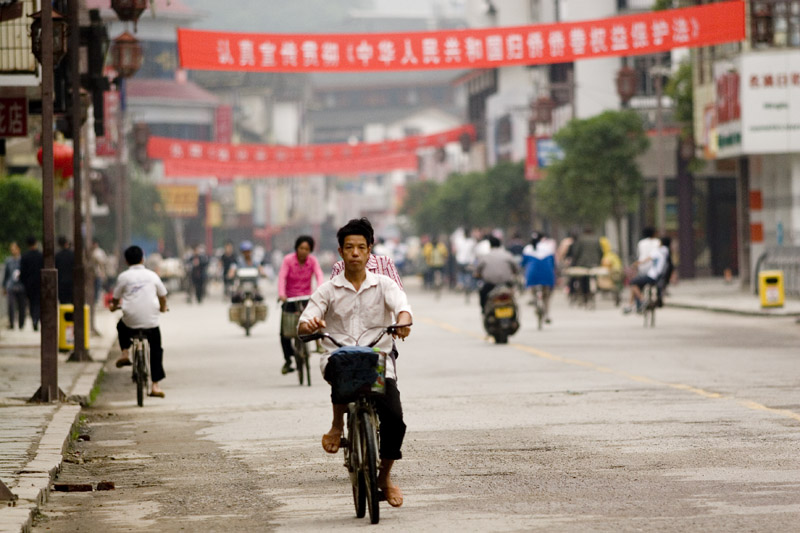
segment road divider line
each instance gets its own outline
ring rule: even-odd
[[[590,369],[599,372],[619,376],[632,381],[661,387],[665,387],[688,392],[709,399],[731,400],[748,409],[765,412],[800,421],[800,414],[787,409],[775,409],[751,400],[740,399],[680,383],[668,383],[644,376],[633,374],[603,366],[587,361],[564,357],[540,350],[529,346],[511,342],[508,347],[531,354],[543,359],[559,362],[566,364]],[[449,332],[483,340],[484,336],[467,331],[445,322],[421,316],[418,320]]]

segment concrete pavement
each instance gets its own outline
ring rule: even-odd
[[[61,469],[62,453],[69,440],[73,425],[78,419],[82,403],[87,402],[94,386],[99,377],[111,343],[115,340],[114,319],[111,313],[104,310],[98,315],[97,325],[104,336],[90,338],[90,347],[94,362],[76,363],[67,362],[68,353],[58,354],[58,386],[68,398],[67,402],[47,404],[28,403],[41,384],[40,365],[40,332],[34,332],[29,319],[23,331],[3,329],[0,333],[0,481],[18,498],[13,502],[0,502],[0,532],[29,532],[33,514],[47,498],[52,477]]]
[[[66,363],[67,354],[59,354],[59,382],[61,390],[72,400],[68,403],[39,405],[26,403],[40,384],[40,366],[39,333],[33,332],[29,320],[26,331],[10,331],[4,328],[0,334],[0,479],[18,498],[15,504],[0,508],[0,532],[17,532],[30,530],[32,515],[47,498],[51,480],[61,467],[62,451],[68,442],[72,428],[80,412],[80,402],[87,399],[101,371],[115,337],[114,325],[117,318],[103,309],[98,317],[98,325],[104,336],[91,338],[94,363]],[[666,306],[769,317],[800,315],[800,300],[787,300],[782,308],[762,309],[758,297],[750,292],[741,290],[737,282],[728,284],[718,279],[685,280],[670,287]],[[5,316],[1,322],[5,327]]]

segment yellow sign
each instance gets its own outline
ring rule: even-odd
[[[241,214],[250,214],[253,210],[253,201],[251,188],[249,184],[235,184],[235,205],[236,213]]]
[[[196,217],[198,214],[198,206],[199,192],[197,187],[193,185],[159,185],[158,187],[164,206],[164,211],[168,216],[179,217]]]
[[[219,202],[211,201],[208,205],[207,217],[206,222],[207,226],[214,228],[222,227],[222,208]]]

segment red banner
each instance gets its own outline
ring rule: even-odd
[[[158,137],[150,137],[147,149],[148,157],[155,159],[183,159],[226,163],[233,162],[247,164],[302,162],[319,162],[327,164],[333,161],[381,157],[391,155],[413,153],[417,148],[436,147],[460,141],[464,134],[475,140],[475,128],[470,124],[434,134],[407,137],[403,139],[376,143],[362,143],[351,145],[347,143],[308,145],[290,147],[286,146],[245,144],[239,145]]]
[[[13,137],[23,137],[28,135],[28,100],[24,97],[12,97],[10,98],[0,98],[0,138]]]
[[[393,154],[348,159],[325,160],[265,161],[261,162],[251,161],[217,161],[194,159],[164,159],[165,177],[230,176],[258,178],[315,175],[357,175],[365,173],[377,173],[398,170],[413,170],[417,168],[417,156],[412,152],[401,152]]]
[[[220,32],[178,28],[178,45],[181,68],[203,70],[304,72],[317,71],[375,71],[490,68],[505,66],[559,63],[599,57],[640,55],[684,47],[697,47],[743,40],[745,36],[745,2],[738,0],[698,6],[571,23],[425,32],[366,34],[267,34]]]

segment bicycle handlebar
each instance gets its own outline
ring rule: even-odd
[[[304,342],[309,342],[321,339],[327,339],[339,348],[347,346],[338,341],[326,332],[316,332],[308,335],[299,335],[299,338]],[[392,334],[396,333],[396,329],[413,326],[413,323],[409,323],[407,324],[394,324],[385,327],[381,327],[381,330],[377,337],[370,343],[365,346],[373,348],[386,333]],[[354,345],[359,346],[358,342],[365,332],[378,328],[370,328],[362,332],[359,336]]]

